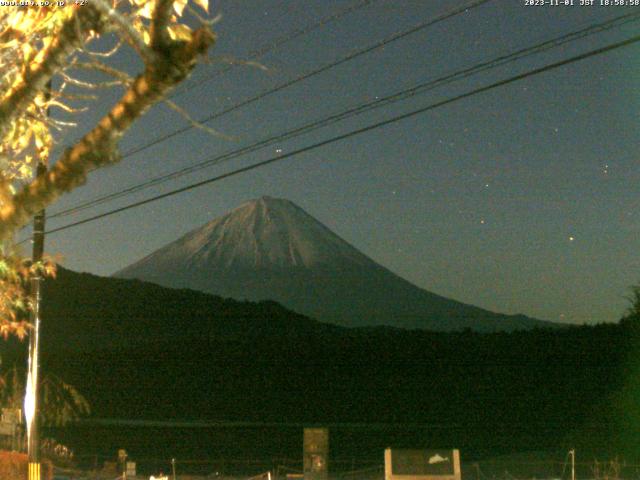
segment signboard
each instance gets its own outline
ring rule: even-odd
[[[126,464],[126,475],[129,476],[136,476],[136,463],[134,462],[127,461]]]
[[[15,424],[22,424],[22,413],[21,409],[17,408],[2,408],[1,421],[2,423]]]
[[[303,451],[303,468],[305,480],[326,480],[328,476],[329,433],[327,428],[304,428]]]
[[[0,425],[0,436],[12,437],[15,433],[16,432],[16,428],[15,424],[1,422]]]
[[[21,423],[21,409],[2,408],[2,413],[0,419],[0,435],[13,436],[16,432],[17,425]]]
[[[385,480],[461,480],[460,461],[459,450],[415,450],[393,449],[389,448],[385,450]]]
[[[0,447],[12,450],[18,450],[20,447],[20,431],[19,426],[22,422],[22,414],[21,409],[3,408],[0,420]]]
[[[113,461],[104,461],[103,466],[102,473],[109,475],[109,476],[118,474],[118,471],[117,466],[118,466],[117,462]]]

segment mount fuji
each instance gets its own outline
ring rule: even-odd
[[[514,330],[556,326],[556,324],[518,315],[499,314],[443,297],[415,286],[369,258],[292,202],[265,196],[248,202],[180,238],[116,273],[114,277],[139,279],[174,288],[189,288],[227,297],[254,301],[271,299],[295,311],[322,321],[350,327],[378,326],[383,325],[401,328],[448,331],[468,328],[479,331]]]

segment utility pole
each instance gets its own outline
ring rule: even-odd
[[[39,423],[39,349],[40,315],[42,274],[39,268],[35,268],[30,281],[30,292],[32,304],[31,323],[33,328],[29,340],[28,372],[25,399],[25,412],[27,432],[28,474],[28,480],[41,480],[40,446]],[[44,249],[45,217],[45,210],[43,209],[34,215],[33,226],[33,237],[32,266],[42,261]],[[39,157],[36,172],[36,178],[42,178],[47,172],[47,158],[38,152]],[[47,101],[51,98],[51,81],[46,86],[45,97]],[[48,108],[45,115],[49,115]]]
[[[29,352],[27,386],[25,401],[25,412],[27,423],[27,431],[29,472],[28,480],[40,480],[40,460],[38,415],[39,411],[38,399],[39,393],[39,344],[40,322],[41,290],[42,276],[37,269],[33,274],[31,280],[32,314],[31,323],[33,328],[29,340]],[[34,215],[33,230],[33,247],[32,260],[34,265],[42,261],[44,248],[45,210],[43,209]],[[47,167],[42,161],[37,167],[37,176],[41,177],[46,173]]]
[[[118,465],[122,473],[122,475],[118,477],[118,479],[116,480],[126,480],[126,473],[127,453],[125,449],[119,449],[118,452]]]
[[[571,479],[574,480],[575,480],[575,449],[571,449],[569,452],[570,456],[571,454],[572,468],[572,474]]]

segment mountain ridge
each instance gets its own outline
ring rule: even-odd
[[[264,196],[245,203],[179,238],[114,274],[115,278],[136,278],[172,288],[189,288],[228,297],[255,301],[269,299],[276,301],[295,311],[322,321],[350,327],[359,326],[384,325],[413,329],[454,330],[469,328],[484,331],[522,329],[553,326],[557,324],[518,315],[499,314],[453,300],[417,287],[367,256],[291,201]]]

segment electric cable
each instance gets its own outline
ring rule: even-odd
[[[521,59],[559,46],[569,42],[640,19],[640,12],[620,16],[605,22],[599,23],[514,52],[444,76],[360,105],[315,121],[230,152],[210,158],[190,166],[168,173],[157,176],[151,179],[116,192],[107,194],[52,214],[49,218],[63,217],[131,194],[180,177],[187,174],[200,170],[277,143],[302,135],[345,119],[385,105],[407,99],[415,95],[424,93],[438,87]]]
[[[252,51],[247,54],[247,59],[254,60],[261,57],[285,44],[302,36],[306,35],[319,28],[327,25],[349,14],[365,7],[380,0],[363,0],[325,17],[316,22],[277,38],[276,40],[260,49]],[[221,76],[235,67],[238,63],[231,63],[203,79],[198,82],[188,84],[168,96],[169,99],[179,96],[217,77]],[[58,152],[66,147],[59,146],[53,149],[53,152]],[[76,139],[73,144],[77,143],[81,139]],[[239,63],[246,63],[245,61]]]
[[[165,198],[206,185],[280,161],[304,153],[386,126],[453,103],[530,77],[621,48],[631,45],[640,41],[640,35],[611,44],[559,61],[495,82],[426,106],[365,126],[277,156],[209,178],[204,180],[115,209],[50,230],[44,233],[50,234],[62,231],[103,218]]]
[[[277,39],[269,45],[257,50],[250,52],[246,57],[251,60],[259,58],[287,43],[300,37],[306,35],[315,30],[341,18],[351,13],[361,9],[379,0],[364,0],[360,2],[345,8],[333,14],[329,15],[314,23],[290,33]],[[228,65],[224,68],[196,82],[192,82],[172,94],[169,98],[174,98],[194,89],[204,84],[234,68],[237,64],[233,63]]]
[[[384,47],[394,42],[463,13],[494,0],[475,0],[463,6],[447,12],[433,19],[421,23],[407,30],[395,33],[371,45],[358,50],[336,60],[260,93],[241,102],[198,120],[199,123],[205,123],[237,110],[306,80],[373,51]],[[141,146],[131,149],[124,153],[122,157],[127,157],[138,153],[148,148],[192,129],[194,125],[188,125],[184,127],[157,138]]]

